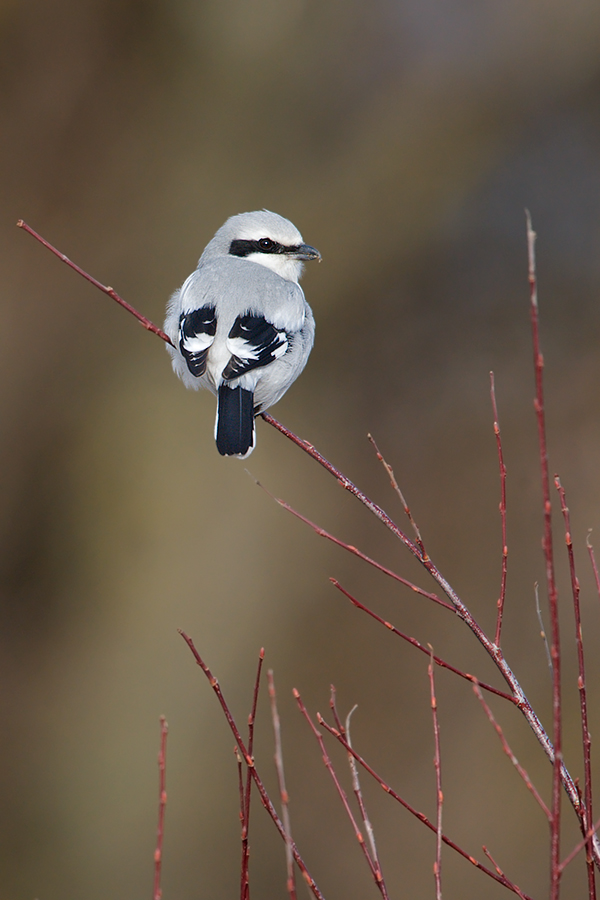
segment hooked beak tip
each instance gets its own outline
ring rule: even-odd
[[[320,262],[322,259],[320,252],[315,248],[306,244],[301,244],[294,254],[294,258],[304,261],[316,260]]]

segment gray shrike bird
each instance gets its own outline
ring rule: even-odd
[[[175,372],[189,388],[207,388],[218,397],[215,431],[217,449],[221,455],[246,458],[255,447],[255,416],[278,401],[304,368],[313,345],[315,327],[312,312],[298,283],[304,261],[322,258],[316,249],[304,243],[301,234],[290,221],[270,211],[264,210],[236,215],[228,219],[205,248],[196,269],[170,298],[164,328],[175,346],[167,346]]]

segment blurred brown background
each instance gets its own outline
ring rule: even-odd
[[[447,0],[53,0],[0,0],[2,353],[1,655],[0,900],[150,897],[156,816],[158,715],[170,723],[164,898],[231,898],[238,891],[239,843],[233,743],[211,693],[175,629],[189,631],[220,680],[241,723],[246,719],[258,649],[264,644],[278,683],[295,838],[327,898],[377,895],[313,743],[290,698],[296,685],[312,711],[326,711],[330,683],[335,682],[343,712],[356,702],[353,740],[396,789],[431,816],[436,811],[426,660],[355,610],[328,584],[332,574],[364,601],[457,665],[499,683],[487,660],[459,622],[344,555],[277,507],[244,470],[335,533],[430,588],[400,547],[329,476],[261,421],[256,452],[246,464],[219,458],[212,440],[214,400],[183,390],[159,341],[13,225],[20,217],[160,324],[167,297],[192,270],[205,243],[230,214],[265,207],[291,218],[323,255],[323,265],[308,267],[303,286],[317,318],[317,341],[307,370],[273,413],[314,444],[396,515],[401,513],[365,437],[370,430],[393,465],[435,560],[485,626],[492,629],[500,575],[499,485],[489,397],[489,370],[494,369],[509,478],[509,586],[505,630],[505,651],[545,722],[550,722],[550,680],[535,614],[533,584],[544,576],[528,312],[524,207],[530,207],[539,236],[538,255],[552,469],[560,471],[572,511],[589,653],[592,733],[598,733],[600,611],[584,550],[586,529],[600,529],[600,304],[600,9],[590,0]],[[534,896],[545,896],[548,865],[545,821],[513,771],[468,686],[438,673],[447,832],[478,857],[485,842],[506,872]],[[393,898],[433,897],[434,838],[365,780],[388,887]],[[251,883],[254,897],[285,897],[284,849],[257,801],[254,808]],[[569,767],[581,773],[567,573],[561,556]],[[494,705],[522,761],[547,797],[551,770],[517,712]],[[444,851],[445,897],[501,897],[505,891]],[[273,789],[271,723],[263,699],[257,725],[257,761]],[[585,896],[581,860],[565,876],[565,897]],[[565,804],[565,852],[577,838]]]

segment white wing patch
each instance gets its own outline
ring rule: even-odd
[[[256,368],[267,366],[283,356],[290,347],[290,339],[284,330],[279,330],[262,316],[249,314],[237,318],[229,333],[226,343],[227,349],[231,353],[231,357],[221,376],[226,380],[230,380]]]

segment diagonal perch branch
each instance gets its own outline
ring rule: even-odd
[[[173,346],[172,342],[169,336],[122,298],[117,293],[112,287],[104,285],[72,261],[64,254],[51,244],[20,218],[15,225],[31,235],[56,256],[90,283],[109,296],[136,318],[145,329],[155,334],[165,342]]]

